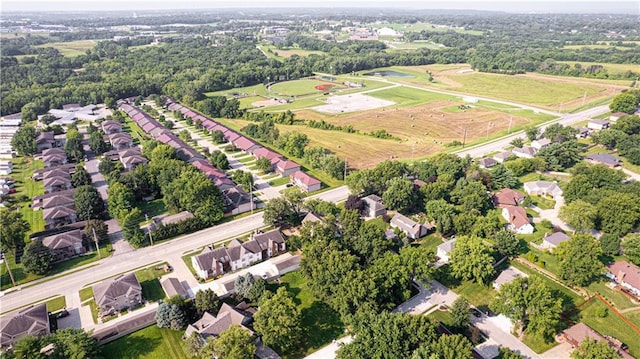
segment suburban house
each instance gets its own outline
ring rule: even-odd
[[[295,172],[300,171],[301,167],[300,165],[293,161],[289,160],[281,160],[275,163],[275,171],[279,174],[284,177],[288,176]]]
[[[493,288],[498,291],[502,285],[509,283],[516,279],[518,277],[528,277],[528,275],[510,265],[508,268],[501,272],[499,276],[495,279],[493,283]]]
[[[229,140],[235,146],[241,150],[248,153],[253,153],[253,151],[258,149],[262,147],[262,146],[251,140],[243,136],[240,136],[233,140]]]
[[[216,248],[208,246],[198,255],[191,258],[194,269],[199,277],[205,279],[222,275],[228,272],[247,267],[256,262],[264,260],[286,250],[285,239],[277,228],[271,231],[259,234],[255,234],[251,240],[242,242],[237,239],[232,240],[226,247]]]
[[[620,356],[624,359],[633,359],[633,356],[632,356],[622,349],[623,345],[619,340],[609,336],[604,336],[587,325],[582,322],[580,322],[563,331],[561,335],[567,343],[568,343],[574,348],[578,347],[582,342],[589,338],[598,341],[606,341],[611,347],[615,349]]]
[[[133,139],[128,133],[124,132],[118,132],[108,135],[109,141],[112,147],[117,151],[129,148],[133,146]]]
[[[45,167],[51,167],[56,166],[63,165],[67,163],[67,156],[65,150],[61,148],[50,148],[42,151],[42,157]]]
[[[238,325],[252,334],[254,333],[246,326],[251,323],[252,317],[249,313],[239,310],[225,303],[224,302],[215,316],[207,312],[204,313],[201,319],[194,323],[189,325],[185,331],[184,338],[190,337],[195,332],[203,338],[206,338],[212,336],[216,337],[226,330],[232,325]]]
[[[622,117],[627,116],[629,116],[629,114],[622,112],[617,112],[612,114],[611,114],[609,118],[609,121],[614,123],[619,119]]]
[[[497,154],[493,156],[493,159],[500,163],[503,163],[513,156],[513,153],[510,151],[506,151]]]
[[[49,193],[71,189],[72,188],[71,177],[67,172],[61,171],[56,171],[57,173],[50,174],[42,180],[45,192],[45,193]]]
[[[308,212],[302,220],[301,222],[304,226],[304,224],[309,222],[313,223],[317,223],[322,221],[322,217],[317,214],[314,212]]]
[[[95,301],[99,309],[100,316],[107,316],[124,309],[134,308],[142,303],[142,288],[134,273],[130,273],[117,276],[97,284],[93,286],[93,292]]]
[[[0,175],[6,175],[11,174],[11,173],[13,169],[13,165],[12,161],[6,160],[0,160]]]
[[[504,188],[497,192],[491,196],[492,201],[495,207],[501,208],[507,206],[517,206],[523,202],[525,198],[525,195],[521,193],[514,190],[508,188]]]
[[[37,136],[36,141],[36,152],[41,152],[44,150],[53,148],[55,144],[54,133],[51,131],[47,132],[42,132]]]
[[[213,180],[219,178],[226,178],[226,173],[212,165],[209,161],[202,159],[204,160],[197,160],[192,162],[192,165],[205,174],[208,178]]]
[[[508,223],[507,228],[514,232],[521,234],[530,234],[534,232],[534,227],[532,226],[524,208],[515,206],[505,206],[502,210],[502,216],[506,219]]]
[[[38,337],[46,335],[50,333],[50,327],[49,316],[45,303],[34,305],[25,308],[19,309],[18,311],[11,313],[0,318],[0,348],[11,348],[18,340],[25,336],[33,336]]]
[[[66,143],[66,134],[62,133],[60,134],[54,135],[54,146],[57,147],[64,147]]]
[[[146,164],[148,161],[141,153],[139,147],[133,147],[119,152],[120,160],[126,170],[130,170],[142,164]]]
[[[453,250],[455,246],[455,242],[458,240],[455,237],[437,246],[436,254],[438,258],[438,261],[436,265],[438,267],[449,262],[450,258],[450,255]]]
[[[387,211],[386,208],[382,202],[382,199],[378,196],[373,194],[362,198],[363,203],[363,207],[362,212],[366,218],[374,218],[380,216],[385,215]]]
[[[498,163],[497,159],[486,157],[479,160],[478,161],[480,168],[484,168],[485,169],[490,168],[497,165]]]
[[[640,300],[640,267],[626,261],[619,261],[614,263],[607,265],[608,272],[606,276],[635,295],[638,300]]]
[[[32,209],[36,210],[56,207],[59,206],[72,206],[73,208],[74,203],[73,194],[76,189],[70,189],[65,191],[55,192],[38,196],[32,198]]]
[[[621,159],[619,157],[611,155],[612,154],[602,153],[603,154],[598,153],[598,154],[587,155],[586,160],[594,164],[602,164],[610,168],[620,167],[621,163]]]
[[[557,184],[557,182],[553,181],[533,181],[524,183],[524,189],[527,194],[533,195],[550,196],[555,199],[557,196],[561,196],[563,192],[561,188]]]
[[[62,261],[86,253],[86,250],[83,244],[83,232],[79,229],[78,229],[42,238],[43,245],[48,248],[51,253],[55,258],[56,261]]]
[[[522,148],[518,147],[514,148],[512,151],[513,155],[520,158],[533,158],[535,155],[537,151],[534,147],[528,146],[523,146]]]
[[[568,235],[563,232],[556,232],[550,235],[546,233],[542,241],[541,248],[546,249],[552,251],[561,243],[569,240],[570,238]]]
[[[542,139],[535,140],[531,142],[531,147],[532,147],[538,151],[544,147],[548,146],[551,144],[551,140],[550,140],[546,138],[540,138]]]
[[[76,164],[69,163],[62,165],[58,166],[54,166],[33,171],[32,179],[38,181],[48,177],[53,174],[60,173],[56,171],[61,171],[68,174],[72,175],[75,171]]]
[[[589,119],[586,127],[592,130],[601,130],[609,128],[610,124],[610,122],[606,120],[596,119]]]
[[[152,222],[149,226],[151,230],[156,230],[160,226],[165,226],[171,224],[176,224],[190,219],[195,218],[193,214],[188,211],[183,211],[173,215],[162,215],[156,216],[152,218]]]
[[[122,125],[119,121],[108,120],[103,122],[102,121],[101,125],[103,132],[108,135],[109,135],[122,132]]]
[[[313,192],[321,189],[322,182],[302,171],[297,171],[290,174],[290,181],[301,189],[306,192]]]
[[[274,160],[276,160],[283,158],[280,154],[270,149],[264,147],[260,147],[262,148],[255,149],[252,154],[257,159],[265,158],[268,159],[272,164]]]
[[[50,229],[58,227],[62,225],[68,224],[76,222],[77,218],[74,204],[69,206],[58,206],[50,208],[45,208],[43,211],[43,217],[45,221],[45,228]]]
[[[172,277],[163,279],[160,283],[168,298],[170,298],[177,295],[183,298],[189,298],[188,294],[181,282],[177,278]]]
[[[390,226],[394,228],[398,228],[407,235],[408,238],[413,239],[417,239],[422,237],[426,235],[428,231],[427,227],[414,221],[399,213],[397,213],[390,222]]]
[[[253,200],[251,195],[245,192],[240,186],[236,185],[225,189],[219,182],[228,182],[234,185],[233,181],[226,178],[215,180],[213,183],[221,189],[224,203],[224,211],[234,214],[244,213],[245,212],[250,211],[256,208],[256,204]]]

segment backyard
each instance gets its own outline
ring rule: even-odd
[[[184,342],[182,339],[183,331],[176,331],[164,328],[158,328],[155,324],[125,336],[103,346],[102,351],[105,358],[134,359],[181,359],[189,357],[187,354]]]

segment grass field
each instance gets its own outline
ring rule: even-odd
[[[610,302],[616,309],[621,310],[632,308],[636,308],[640,309],[639,305],[633,303],[628,296],[621,292],[622,291],[615,290],[607,286],[608,280],[603,277],[602,281],[598,281],[590,284],[587,288],[590,294],[597,292]]]
[[[601,319],[596,313],[606,307],[602,302],[594,298],[581,309],[580,316],[582,321],[603,335],[609,335],[621,341],[629,346],[629,350],[632,355],[636,357],[640,356],[640,342],[638,339],[638,334],[631,329],[627,324],[614,313],[609,310],[607,316]]]
[[[96,41],[92,40],[76,40],[78,41],[64,42],[59,42],[49,43],[37,46],[36,47],[42,48],[51,47],[56,49],[61,52],[63,56],[74,57],[80,55],[86,54],[86,51],[94,48]]]
[[[302,334],[303,342],[294,353],[283,356],[284,359],[301,358],[319,349],[342,335],[344,329],[344,325],[340,320],[338,314],[324,303],[315,298],[308,287],[306,281],[299,272],[291,272],[280,278],[281,283],[294,297],[294,301],[302,314],[301,323],[304,333]]]
[[[42,211],[34,211],[30,206],[33,197],[44,194],[44,188],[41,181],[35,181],[31,179],[34,170],[45,168],[42,160],[35,160],[31,157],[20,157],[12,160],[14,166],[13,171],[10,176],[15,180],[15,185],[16,193],[12,195],[16,199],[26,195],[26,200],[18,203],[20,212],[25,220],[30,224],[30,229],[29,233],[32,233],[44,230],[45,224],[43,217]],[[25,242],[29,239],[25,236]]]
[[[417,41],[413,42],[391,42],[387,44],[388,48],[387,51],[406,50],[412,50],[424,48],[435,50],[445,49],[447,46],[430,41]]]
[[[168,329],[160,329],[156,325],[152,325],[116,340],[103,346],[102,350],[105,358],[133,359],[179,359],[188,358],[184,342],[181,338],[184,333],[183,331],[175,331]]]
[[[417,22],[410,24],[397,23],[383,24],[373,24],[367,25],[376,28],[381,28],[385,27],[405,32],[417,32],[425,30],[436,32],[441,32],[454,31],[460,33],[475,35],[481,35],[484,33],[482,31],[474,30],[469,30],[442,25],[422,22]]]
[[[161,269],[156,269],[162,267],[165,263],[161,263],[151,267],[139,270],[135,272],[136,277],[142,286],[143,298],[149,301],[156,301],[165,298],[165,293],[161,286],[158,278],[166,273]]]
[[[632,311],[628,312],[625,312],[623,315],[630,321],[635,325],[638,327],[640,327],[640,309]]]
[[[305,57],[313,54],[318,55],[322,55],[326,54],[322,51],[306,50],[294,47],[279,49],[275,46],[271,45],[259,45],[259,48],[266,53],[271,57],[278,60],[282,60],[290,57],[294,55]]]
[[[323,92],[322,90],[316,89],[316,86],[326,86],[333,87],[333,91],[342,88],[347,88],[342,85],[314,79],[303,79],[299,80],[287,81],[276,83],[270,87],[270,94],[277,94],[283,96],[299,96],[311,94],[317,94]]]
[[[46,301],[46,305],[48,313],[49,312],[55,312],[60,310],[66,307],[66,300],[64,296],[59,296],[54,298],[53,298]]]

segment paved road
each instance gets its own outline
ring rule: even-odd
[[[502,151],[505,147],[509,146],[512,140],[518,137],[525,137],[524,131],[519,131],[512,134],[505,136],[493,141],[458,151],[456,153],[461,156],[469,155],[473,158],[481,157],[493,152]],[[547,122],[545,124],[537,127],[543,130],[548,126],[552,124],[559,123],[564,126],[568,126],[592,117],[603,114],[609,111],[608,105],[597,107],[574,114],[566,114],[555,120]]]
[[[28,282],[15,292],[7,293],[2,297],[1,310],[4,312],[57,295],[77,293],[83,286],[103,279],[112,276],[154,263],[168,260],[174,267],[184,263],[181,259],[182,253],[213,243],[217,243],[263,227],[263,213],[261,212],[184,236],[150,247],[143,248],[130,252],[112,256],[97,262],[90,270],[83,270],[42,283],[30,286]],[[338,188],[315,195],[309,198],[320,198],[327,201],[336,202],[345,200],[349,194],[346,185]]]

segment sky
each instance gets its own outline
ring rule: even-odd
[[[188,0],[182,1],[170,0],[87,0],[83,1],[73,0],[0,0],[1,11],[78,11],[123,10],[127,11],[140,10],[226,8],[305,7],[335,8],[342,7],[354,7],[408,9],[455,9],[488,10],[527,13],[533,12],[546,13],[550,12],[571,13],[617,13],[640,14],[640,0],[618,0],[614,1],[576,0],[549,1],[497,0],[492,1],[464,0],[434,1],[401,0],[397,1],[383,0],[269,0],[237,0],[233,1],[225,0]]]

